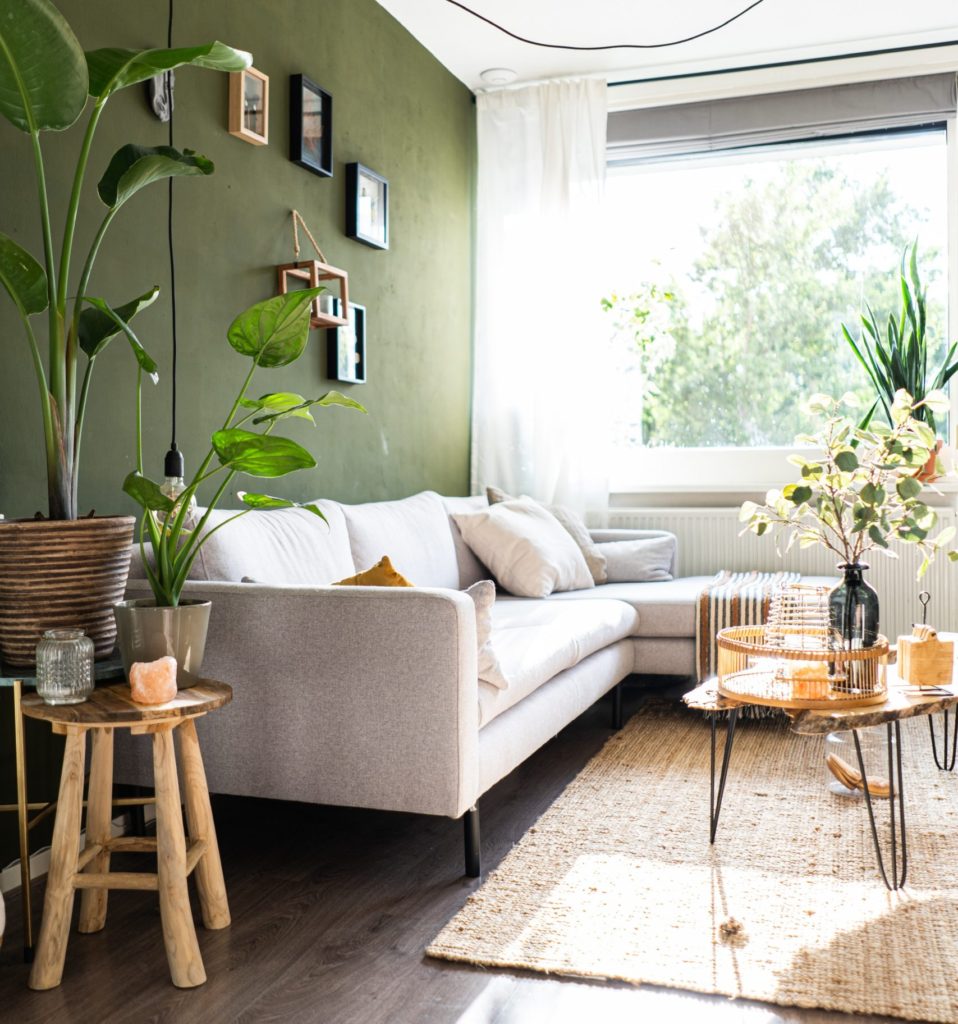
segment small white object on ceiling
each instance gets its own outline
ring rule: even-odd
[[[480,78],[484,84],[492,86],[501,86],[510,84],[516,80],[518,76],[516,71],[509,68],[490,68],[480,72]]]

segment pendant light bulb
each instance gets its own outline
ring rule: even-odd
[[[164,464],[164,480],[159,491],[174,502],[186,491],[186,485],[184,477],[185,469],[183,456],[174,442],[166,454]],[[191,494],[189,500],[188,515],[194,516],[197,506],[195,495]]]

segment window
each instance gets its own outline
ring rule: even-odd
[[[869,304],[882,322],[898,303],[896,268],[903,249],[918,238],[921,276],[928,286],[929,339],[943,350],[948,335],[948,135],[944,121],[915,128],[899,125],[828,137],[710,148],[683,142],[684,153],[640,151],[609,170],[604,252],[606,323],[613,340],[617,367],[609,390],[616,430],[612,490],[626,492],[647,489],[651,480],[662,488],[771,486],[785,478],[784,449],[811,426],[802,413],[801,399],[817,391],[838,395],[850,390],[868,400],[868,381],[841,333],[843,322],[857,335],[859,311]]]

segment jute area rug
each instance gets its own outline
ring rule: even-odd
[[[906,890],[889,893],[878,876],[864,802],[829,793],[822,738],[796,737],[781,721],[747,721],[739,723],[716,846],[708,844],[708,722],[691,712],[657,710],[636,715],[591,761],[426,950],[430,956],[479,965],[623,980],[798,1006],[939,1022],[958,1022],[958,774],[939,772],[932,761],[926,720],[903,722],[909,866]],[[882,838],[887,834],[888,800],[875,802]],[[869,771],[887,776],[887,762],[871,764]],[[885,755],[875,742],[872,757]]]

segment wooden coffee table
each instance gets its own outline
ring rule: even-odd
[[[950,770],[955,764],[954,750],[956,737],[952,737],[952,752],[948,751],[948,716],[950,709],[958,707],[958,685],[923,689],[906,685],[898,677],[894,666],[888,666],[888,698],[884,704],[836,710],[784,710],[789,717],[791,731],[804,735],[821,735],[844,731],[852,733],[865,796],[874,847],[881,876],[889,889],[896,890],[904,885],[907,873],[907,849],[902,774],[902,741],[900,724],[903,719],[928,715],[935,763],[941,770]],[[711,722],[710,787],[710,843],[714,843],[728,774],[737,718],[747,702],[722,696],[718,691],[717,678],[711,678],[683,696],[683,701],[690,707],[708,714]],[[890,879],[886,869],[860,744],[860,729],[885,725],[888,757],[890,824]],[[716,793],[716,737],[718,715],[727,712],[726,735]],[[945,721],[944,757],[939,760],[932,716],[942,713]]]

